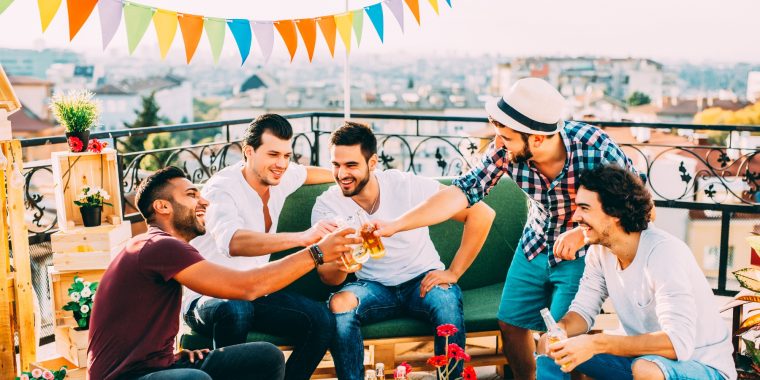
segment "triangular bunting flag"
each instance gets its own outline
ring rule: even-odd
[[[294,57],[295,53],[297,49],[297,39],[296,28],[294,24],[293,20],[281,20],[274,23],[276,28],[280,34],[290,54],[291,59],[291,63]]]
[[[43,34],[56,14],[61,4],[62,0],[38,0],[38,5],[39,9],[42,28]]]
[[[69,30],[70,42],[74,38],[83,25],[90,16],[98,0],[68,0],[67,5],[69,24]]]
[[[232,33],[238,47],[241,58],[241,66],[243,65],[249,55],[252,41],[252,32],[250,22],[246,19],[234,19],[226,21]]]
[[[137,4],[126,2],[123,10],[128,42],[129,53],[132,54],[141,40],[150,24],[151,19],[154,12],[152,8]]]
[[[439,13],[438,0],[429,0],[430,3],[434,11],[438,16]]]
[[[347,13],[339,14],[334,16],[337,29],[346,48],[346,52],[349,53],[351,45],[351,30],[353,22],[352,20],[353,14],[352,12],[345,12]]]
[[[371,6],[364,8],[373,25],[382,43],[384,39],[384,29],[383,12],[382,3],[378,3]]]
[[[420,24],[420,15],[419,4],[419,0],[405,0],[406,3],[409,8],[410,9],[418,24],[419,26]]]
[[[295,21],[307,51],[308,57],[311,63],[313,55],[316,39],[316,21],[313,19],[300,19]]]
[[[327,16],[316,19],[318,23],[329,49],[331,56],[334,57],[335,42],[336,36],[336,25],[334,17],[330,16]]]
[[[117,0],[100,0],[98,3],[98,9],[101,27],[102,42],[103,50],[105,50],[115,34],[121,21],[122,13],[122,3]]]
[[[178,23],[178,17],[176,12],[161,9],[157,9],[153,16],[153,22],[159,44],[161,58],[164,60],[176,34]]]
[[[403,5],[402,0],[389,0],[384,4],[386,4],[395,18],[399,24],[403,34],[404,28],[404,24]]]
[[[360,45],[363,29],[364,10],[362,8],[355,10],[354,9],[352,18],[353,22],[353,29],[357,39],[357,46]]]
[[[274,37],[273,26],[273,22],[261,22],[255,21],[252,25],[253,30],[257,41],[262,52],[265,62],[270,58],[273,46]]]
[[[2,14],[11,4],[15,0],[0,0],[0,14]]]
[[[217,64],[222,50],[226,31],[226,20],[219,18],[207,18],[204,23],[204,28],[211,47],[212,54],[215,64]]]
[[[451,2],[451,0],[446,0],[447,3],[449,7],[452,7]]]
[[[189,64],[196,50],[202,34],[204,21],[202,16],[187,14],[181,14],[179,17],[179,23],[185,46],[187,64]]]

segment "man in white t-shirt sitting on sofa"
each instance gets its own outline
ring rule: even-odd
[[[580,186],[575,199],[577,207],[572,220],[581,226],[587,244],[591,244],[585,259],[586,263],[579,289],[567,313],[558,323],[570,338],[548,346],[548,354],[537,357],[537,380],[570,379],[568,372],[575,370],[598,380],[653,379],[735,379],[737,375],[732,358],[731,335],[728,326],[721,318],[711,289],[688,246],[672,235],[648,223],[652,206],[651,197],[639,177],[616,166],[602,166],[580,173]],[[626,335],[587,334],[607,297],[613,304]],[[539,342],[539,352],[545,351],[547,334]]]
[[[345,281],[349,272],[355,272],[358,280],[344,285],[342,289],[331,297],[329,306],[336,319],[335,342],[331,348],[338,378],[342,380],[363,380],[363,363],[364,345],[359,325],[377,322],[405,315],[431,322],[431,334],[435,335],[436,327],[443,324],[453,324],[459,331],[448,340],[464,348],[465,334],[461,291],[456,282],[474,260],[485,241],[495,214],[489,206],[482,202],[457,214],[453,219],[464,222],[462,243],[450,267],[445,268],[430,238],[427,226],[411,230],[381,239],[385,249],[385,257],[370,260],[350,270],[338,262],[324,265],[318,271],[325,284],[338,285]],[[312,223],[334,221],[336,217],[354,216],[358,212],[366,212],[371,219],[394,220],[435,193],[443,186],[435,180],[396,170],[375,171],[378,162],[376,138],[370,128],[360,123],[346,122],[331,135],[330,148],[333,173],[337,184],[318,197],[312,213]],[[446,353],[444,338],[435,336],[435,354],[441,355]],[[457,378],[461,372],[461,363],[449,378]]]
[[[279,114],[263,114],[251,123],[244,137],[243,160],[224,169],[212,176],[202,189],[202,196],[211,202],[206,215],[207,233],[190,242],[208,261],[240,270],[247,270],[267,265],[271,253],[297,247],[306,247],[320,240],[333,226],[329,223],[320,223],[301,233],[277,233],[278,220],[286,198],[304,184],[325,183],[333,180],[330,171],[323,168],[302,166],[291,162],[293,132],[290,123]],[[183,313],[186,323],[194,330],[212,337],[217,348],[244,343],[249,331],[253,329],[277,335],[291,336],[297,342],[286,364],[285,380],[305,380],[309,378],[325,354],[333,337],[334,319],[324,303],[315,301],[294,292],[282,290],[251,301],[217,299],[200,295],[186,288],[183,300]]]

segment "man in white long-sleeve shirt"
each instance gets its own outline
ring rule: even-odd
[[[737,375],[732,358],[731,336],[727,325],[720,317],[710,288],[687,245],[672,235],[649,224],[651,197],[639,178],[617,167],[603,166],[582,173],[576,199],[577,209],[572,219],[582,227],[587,244],[592,244],[586,256],[586,265],[579,289],[567,313],[558,324],[571,338],[546,346],[546,336],[541,338],[538,351],[549,351],[537,358],[537,379],[569,379],[569,372],[575,369],[596,379],[735,379]],[[587,334],[604,301],[609,297],[613,303],[627,335]]]

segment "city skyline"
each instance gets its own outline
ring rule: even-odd
[[[675,1],[660,3],[653,0],[645,0],[632,4],[612,3],[600,0],[589,0],[555,3],[548,0],[509,2],[482,0],[452,0],[453,8],[449,8],[443,0],[439,0],[440,15],[436,15],[427,1],[420,1],[422,25],[418,26],[405,5],[405,29],[404,34],[385,8],[385,43],[381,44],[369,20],[365,16],[363,37],[359,49],[354,41],[351,54],[359,58],[380,54],[413,56],[436,55],[474,55],[525,56],[534,55],[640,57],[666,61],[711,62],[760,62],[760,51],[753,25],[753,15],[760,14],[760,3],[747,0],[730,0],[717,7],[706,1]],[[96,9],[73,42],[68,42],[66,6],[62,5],[46,33],[42,34],[36,2],[17,0],[0,17],[0,48],[67,48],[93,57],[128,56],[123,22],[106,52],[102,51],[99,19]],[[302,0],[279,1],[277,5],[260,3],[240,5],[231,0],[216,0],[212,6],[207,1],[142,0],[141,3],[166,9],[215,17],[234,17],[261,20],[313,17],[344,11],[347,2],[350,10],[377,2],[365,0],[328,0],[317,2]],[[342,64],[345,51],[341,42],[336,42],[335,59],[331,58],[320,33],[314,55],[314,62]],[[136,57],[159,58],[155,29],[151,26],[135,52]],[[167,60],[170,64],[184,61],[184,49],[181,35],[178,31]],[[228,31],[222,59],[239,59],[234,39]],[[211,55],[207,40],[203,37],[193,62],[210,62]],[[278,35],[272,57],[276,60],[287,58],[287,52]],[[254,42],[248,64],[262,64],[263,60],[258,45]],[[295,62],[308,62],[300,37]]]

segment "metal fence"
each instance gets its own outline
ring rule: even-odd
[[[743,218],[755,223],[760,210],[758,199],[760,180],[760,165],[757,146],[746,147],[747,135],[760,132],[760,127],[742,126],[609,122],[589,122],[607,130],[611,135],[634,130],[643,142],[620,144],[648,178],[648,185],[655,196],[658,210],[672,210],[676,225],[688,213],[698,213],[706,220],[720,221],[716,255],[716,277],[713,282],[715,294],[734,295],[737,289],[729,280],[730,261],[734,260],[729,244],[732,219]],[[157,168],[172,165],[182,168],[193,182],[203,183],[216,172],[242,158],[242,136],[251,119],[193,123],[92,133],[91,137],[109,141],[116,146],[126,217],[134,223],[143,220],[134,210],[131,196],[140,181]],[[466,171],[475,163],[490,140],[487,119],[479,117],[366,114],[355,114],[351,119],[371,125],[378,137],[379,162],[386,168],[395,168],[430,176],[454,176]],[[25,164],[25,196],[35,289],[39,298],[43,315],[42,335],[49,337],[54,332],[46,269],[51,260],[50,235],[56,231],[56,218],[51,188],[52,176],[49,161],[41,160]],[[344,119],[340,113],[303,113],[286,116],[294,126],[293,160],[304,164],[325,165],[329,160],[328,135]],[[51,144],[65,143],[65,136],[21,140],[26,158],[31,150],[49,150]],[[165,148],[131,150],[135,142],[160,136],[171,143]],[[648,136],[668,137],[660,141],[646,141]],[[712,142],[696,141],[701,134],[710,137]],[[62,144],[56,150],[66,149]]]

